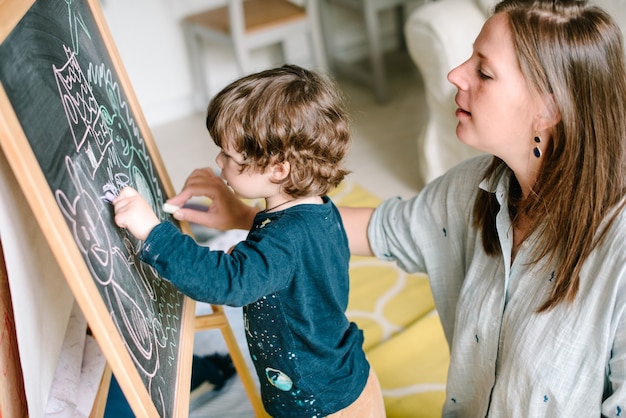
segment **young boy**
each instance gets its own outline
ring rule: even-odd
[[[114,202],[116,223],[144,242],[140,257],[190,297],[207,303],[242,306],[248,346],[261,384],[262,399],[267,412],[274,417],[320,417],[324,416],[385,417],[379,384],[362,350],[363,334],[345,315],[349,288],[349,249],[346,235],[338,210],[325,194],[340,183],[348,172],[342,166],[350,141],[350,128],[342,100],[334,85],[325,77],[296,66],[285,66],[241,78],[225,88],[209,104],[206,124],[212,139],[222,149],[216,160],[221,170],[221,178],[242,198],[265,198],[266,209],[257,214],[247,238],[227,253],[200,246],[168,222],[160,222],[147,202],[132,188],[124,188]]]

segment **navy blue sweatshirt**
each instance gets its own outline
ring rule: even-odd
[[[337,207],[325,196],[323,205],[302,204],[278,212],[257,214],[246,240],[236,245],[230,254],[199,245],[190,237],[183,234],[171,223],[164,222],[154,228],[143,245],[141,258],[191,298],[211,304],[243,306],[245,331],[249,348],[261,385],[261,394],[266,411],[274,417],[322,417],[343,409],[356,400],[365,386],[369,372],[369,365],[362,348],[363,334],[345,315],[348,301],[350,256],[346,234]]]

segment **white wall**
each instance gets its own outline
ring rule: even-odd
[[[153,127],[187,116],[195,111],[193,89],[187,52],[180,23],[182,17],[210,5],[223,3],[225,0],[101,0],[102,9],[148,124]],[[334,7],[335,14],[330,26],[333,30],[333,40],[339,50],[345,50],[346,55],[358,57],[365,54],[366,45],[362,20],[354,11]],[[212,92],[216,92],[238,76],[233,55],[227,47],[211,45],[207,50],[207,59],[211,66],[211,72],[207,76]],[[257,52],[253,58],[259,69],[279,64],[280,56],[276,48],[269,48]],[[299,46],[306,42],[302,40],[289,47],[290,61],[305,66],[308,62],[307,48]],[[381,21],[386,38],[393,40],[394,23],[391,14],[382,14]]]

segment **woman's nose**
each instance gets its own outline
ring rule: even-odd
[[[459,72],[460,66],[458,66],[454,68],[447,74],[447,80],[452,84],[458,88],[460,88],[459,85],[459,77],[460,79]]]
[[[465,78],[463,75],[463,70],[467,61],[454,68],[448,73],[447,78],[449,82],[459,89],[465,89],[467,83]]]

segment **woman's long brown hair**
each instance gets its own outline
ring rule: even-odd
[[[542,157],[542,167],[530,194],[525,199],[511,202],[514,213],[523,214],[531,226],[527,236],[538,231],[539,243],[532,258],[536,261],[545,257],[557,266],[553,290],[538,312],[549,310],[564,301],[574,301],[578,292],[582,265],[606,234],[607,230],[619,212],[614,209],[622,203],[626,190],[626,70],[621,31],[610,16],[602,10],[579,0],[504,0],[496,6],[495,12],[508,14],[521,70],[531,88],[544,97],[551,95],[561,114],[561,120],[553,129],[551,140]],[[501,251],[495,225],[495,215],[500,208],[491,194],[481,192],[474,208],[476,226],[482,230],[483,244],[487,253],[494,255]],[[503,162],[495,157],[487,174],[493,173]]]

